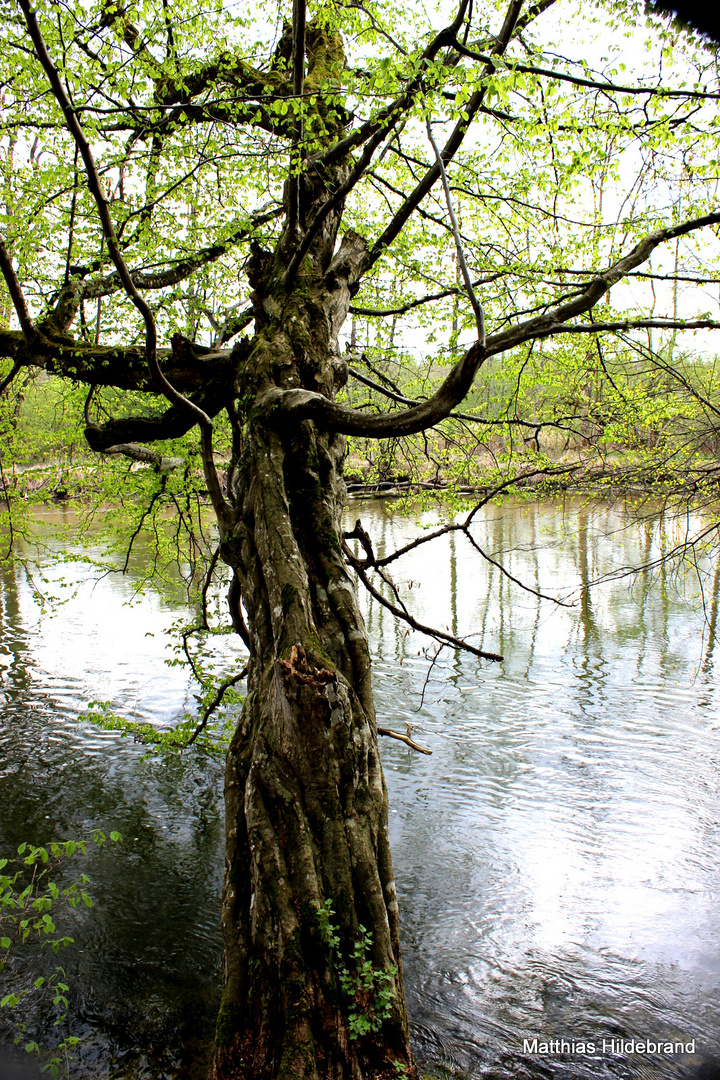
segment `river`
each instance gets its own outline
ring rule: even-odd
[[[495,1078],[720,1077],[720,918],[717,911],[720,729],[716,636],[719,573],[699,559],[700,574],[662,566],[584,589],[580,586],[624,567],[647,565],[682,538],[684,525],[636,523],[637,510],[618,501],[506,501],[479,514],[472,536],[495,563],[483,559],[458,532],[418,548],[393,565],[393,580],[415,616],[505,656],[501,664],[433,646],[368,597],[363,600],[373,649],[378,723],[411,734],[434,752],[423,756],[390,739],[380,740],[390,797],[391,838],[400,903],[407,996],[417,1057],[436,1071]],[[17,843],[87,835],[92,828],[119,829],[124,839],[76,863],[89,874],[93,908],[64,915],[76,943],[59,954],[70,988],[69,1030],[81,1038],[69,1076],[129,1080],[177,1080],[201,1076],[218,996],[221,949],[218,924],[222,868],[222,763],[199,753],[167,758],[77,718],[91,700],[109,701],[122,714],[163,726],[193,705],[186,672],[169,666],[168,627],[188,613],[180,587],[139,592],[134,574],[94,573],[67,538],[64,561],[51,529],[63,512],[50,510],[37,524],[46,548],[0,576],[0,853],[8,856]],[[355,501],[347,521],[360,517],[383,555],[437,522],[437,515],[400,513],[387,501]],[[52,1044],[51,1009],[27,1009],[27,1028]],[[33,1076],[29,1058],[0,1064],[8,1076]],[[631,1040],[673,1043],[673,1052],[632,1051]],[[565,607],[521,589],[497,564],[530,589],[569,601]]]

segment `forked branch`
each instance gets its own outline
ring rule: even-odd
[[[499,662],[503,660],[503,655],[482,650],[462,639],[448,633],[421,623],[417,620],[404,608],[386,599],[374,585],[365,570],[372,563],[368,561],[368,548],[369,538],[358,522],[354,531],[344,534],[342,545],[345,556],[370,594],[397,618],[404,622],[413,629],[441,642],[471,653],[483,659]],[[366,552],[366,560],[357,559],[347,544],[346,539],[359,538]]]

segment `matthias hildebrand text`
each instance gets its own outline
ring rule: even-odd
[[[549,1056],[561,1054],[582,1055],[596,1055],[605,1054],[618,1055],[657,1054],[662,1055],[695,1054],[695,1039],[686,1042],[652,1039],[627,1039],[613,1038],[590,1041],[585,1040],[555,1039],[546,1040],[537,1038],[523,1040],[523,1053],[534,1055]]]

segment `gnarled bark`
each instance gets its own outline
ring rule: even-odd
[[[227,849],[222,921],[225,940],[225,983],[213,1065],[213,1077],[344,1078],[396,1075],[395,1061],[412,1071],[402,980],[396,894],[388,840],[387,795],[378,750],[367,636],[341,546],[343,435],[320,430],[309,420],[288,423],[281,411],[265,407],[269,390],[305,387],[332,397],[348,373],[337,351],[337,333],[348,309],[354,268],[363,243],[352,235],[332,260],[338,218],[332,215],[313,247],[311,273],[284,292],[282,256],[256,253],[255,282],[258,332],[238,382],[239,399],[245,403],[245,447],[232,497],[234,522],[224,538],[220,554],[235,570],[248,620],[251,654],[248,693],[241,722],[229,751],[226,779]],[[374,972],[363,986],[347,987],[364,931],[372,936],[368,955]],[[330,933],[318,912],[329,903],[335,912]],[[377,1030],[353,1037],[361,1017]]]

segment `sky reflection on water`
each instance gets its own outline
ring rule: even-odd
[[[414,614],[506,656],[498,665],[445,649],[432,666],[428,641],[395,622],[371,597],[363,600],[373,647],[379,723],[402,731],[406,722],[434,756],[419,756],[388,740],[381,741],[391,801],[391,836],[400,898],[409,1007],[420,1054],[480,1076],[690,1076],[720,1054],[720,935],[717,914],[720,726],[714,665],[718,574],[711,566],[704,597],[710,624],[703,624],[697,579],[663,570],[616,581],[579,595],[575,587],[620,567],[648,563],[673,536],[629,526],[622,504],[505,503],[485,511],[472,534],[513,575],[540,592],[574,594],[575,606],[561,608],[519,589],[456,534],[419,549],[392,566],[394,580]],[[124,1077],[188,1076],[199,1066],[217,999],[222,842],[221,765],[198,757],[168,764],[118,736],[75,721],[90,699],[99,698],[146,721],[166,724],[193,703],[184,672],[164,666],[167,627],[183,613],[180,597],[146,594],[129,608],[133,579],[110,576],[66,592],[67,602],[53,615],[41,615],[29,581],[21,570],[2,579],[0,785],[2,846],[100,827],[121,829],[121,850],[92,860],[94,913],[74,930],[78,945],[67,961],[75,980],[76,1027],[86,1039],[76,1075]],[[535,1058],[523,1052],[523,1037],[586,1039],[626,1036],[696,1039],[696,1056]],[[415,521],[380,503],[353,503],[347,520],[361,518],[382,555],[415,533]],[[82,582],[86,566],[46,566],[47,588],[60,576]]]

